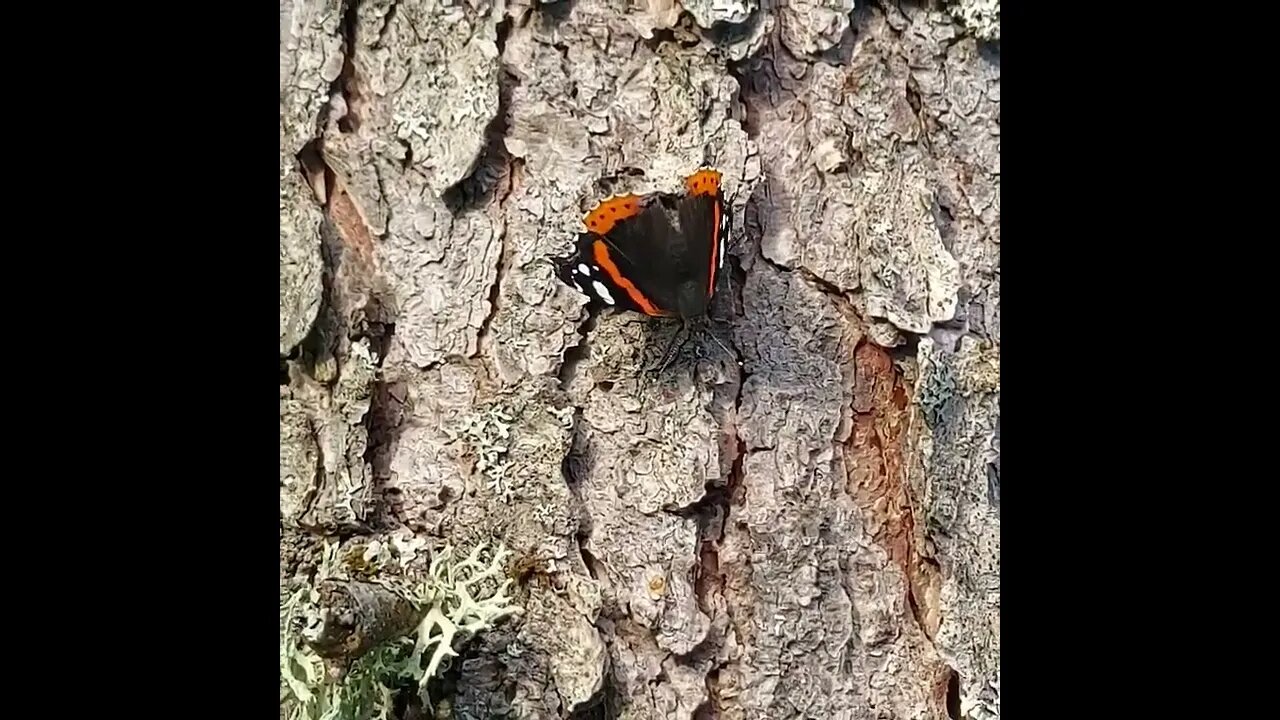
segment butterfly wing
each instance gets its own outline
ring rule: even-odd
[[[580,234],[573,255],[557,261],[559,278],[593,299],[604,304],[657,317],[671,317],[673,307],[669,281],[672,273],[666,247],[675,233],[659,206],[640,196],[628,195],[606,199],[583,218],[589,232]]]
[[[704,168],[685,179],[686,193],[678,205],[678,213],[681,236],[686,249],[690,273],[701,283],[699,286],[707,302],[713,297],[717,281],[724,267],[726,239],[729,233],[729,215],[726,211],[721,185],[721,172]]]
[[[685,179],[685,195],[674,203],[680,229],[673,228],[663,208],[666,197],[626,195],[607,198],[583,217],[589,232],[579,235],[573,254],[556,262],[560,279],[599,303],[656,317],[690,317],[704,313],[724,264],[725,242],[730,228],[721,187],[721,173],[711,169],[702,169]]]

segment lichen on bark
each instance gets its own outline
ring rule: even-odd
[[[919,364],[912,409],[915,416],[909,477],[924,520],[916,543],[929,549],[943,579],[937,607],[941,620],[935,640],[940,653],[958,669],[962,709],[966,717],[981,719],[999,717],[1000,566],[999,459],[999,351],[993,344],[966,336],[953,351],[927,339],[920,341]]]

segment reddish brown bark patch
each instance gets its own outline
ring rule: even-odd
[[[917,548],[914,512],[906,483],[904,455],[908,424],[908,392],[888,353],[870,342],[864,341],[855,350],[855,379],[852,404],[854,413],[853,432],[848,445],[848,492],[863,509],[871,534],[887,551],[892,561],[899,565],[908,579],[908,601],[923,631],[931,640],[938,630],[940,578],[936,568]]]
[[[330,185],[330,199],[328,211],[331,220],[346,250],[350,253],[349,257],[362,267],[373,267],[374,240],[363,215],[355,201],[347,191],[341,179],[334,175],[334,181]]]

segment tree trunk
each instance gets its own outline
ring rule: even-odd
[[[310,574],[300,537],[322,534],[348,541],[404,528],[439,543],[501,542],[525,564],[514,590],[524,611],[482,636],[450,669],[456,718],[990,718],[999,716],[999,3],[708,0],[572,0],[534,5],[476,0],[281,0],[281,459],[282,585]],[[665,373],[648,373],[680,324],[582,308],[585,299],[556,279],[548,258],[566,253],[592,203],[613,193],[675,191],[683,177],[706,165],[720,169],[733,220],[728,259],[706,332],[695,333]]]

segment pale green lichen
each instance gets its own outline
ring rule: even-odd
[[[958,19],[979,39],[993,41],[1000,41],[1000,0],[959,0],[952,3],[950,7],[951,14]]]
[[[510,432],[514,424],[513,416],[507,409],[499,406],[491,406],[469,419],[459,432],[445,429],[452,439],[463,439],[476,456],[476,468],[488,481],[487,488],[504,502],[510,502],[513,492],[506,479],[512,464],[508,459]]]
[[[306,706],[313,703],[315,696],[311,688],[319,686],[324,675],[323,664],[317,656],[305,652],[293,639],[293,628],[304,600],[312,591],[307,588],[301,588],[288,597],[281,603],[280,614],[280,637],[281,703]],[[292,712],[289,717],[297,717]]]
[[[443,549],[432,561],[429,579],[419,587],[419,593],[431,607],[419,627],[413,657],[418,659],[426,649],[434,645],[435,649],[418,684],[423,685],[433,676],[443,659],[458,655],[452,646],[456,639],[464,639],[491,627],[500,619],[520,611],[506,594],[513,580],[504,577],[503,562],[511,553],[499,547],[488,564],[479,560],[485,547],[479,544],[464,560],[454,562],[452,546]]]
[[[282,718],[293,720],[388,720],[397,689],[409,683],[422,692],[446,659],[457,655],[457,648],[469,638],[494,626],[498,621],[521,611],[506,593],[513,581],[505,577],[504,562],[511,553],[499,546],[488,561],[482,560],[487,545],[479,544],[460,561],[448,545],[433,557],[427,577],[414,585],[399,579],[385,580],[387,586],[399,590],[409,586],[408,597],[425,612],[414,637],[402,637],[383,643],[352,663],[342,680],[329,678],[323,660],[300,640],[298,629],[320,598],[313,586],[300,588],[282,600],[280,649]],[[362,574],[396,567],[407,571],[424,542],[403,531],[385,542],[374,540],[359,551]],[[315,583],[330,576],[340,567],[335,543],[326,547]],[[421,662],[428,649],[432,652],[425,668]]]
[[[407,529],[402,529],[391,534],[387,540],[373,539],[366,544],[352,546],[345,559],[346,568],[356,575],[367,576],[376,576],[393,567],[399,573],[406,571],[414,561],[419,553],[427,544],[426,540],[416,537],[413,532]]]
[[[287,711],[281,715],[289,720],[308,718],[328,720],[339,716],[332,712],[336,699],[332,693],[323,691],[326,672],[323,660],[298,640],[298,626],[304,623],[310,608],[319,601],[319,593],[312,586],[303,586],[282,599],[280,610],[280,631],[281,705]],[[321,555],[317,576],[317,580],[330,576],[338,564],[337,543],[326,543]]]

